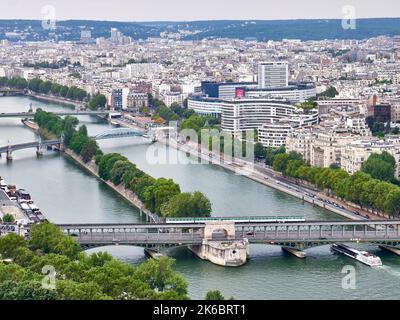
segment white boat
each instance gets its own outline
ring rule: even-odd
[[[30,206],[26,203],[20,203],[20,207],[25,211],[29,211],[31,210]]]
[[[383,265],[381,259],[377,256],[369,252],[365,251],[360,251],[347,246],[342,244],[333,244],[331,247],[332,250],[339,253],[343,254],[351,258],[361,262],[369,266],[374,267],[382,266]]]
[[[29,208],[34,212],[39,211],[39,209],[33,202],[32,204],[28,204]]]
[[[7,184],[5,180],[0,178],[0,188],[4,190],[5,190],[5,189],[7,186]]]

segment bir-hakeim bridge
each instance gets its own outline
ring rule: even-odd
[[[59,226],[65,233],[76,238],[79,243],[85,248],[113,245],[130,245],[146,247],[158,252],[171,247],[186,246],[201,258],[220,265],[229,266],[236,266],[244,264],[247,260],[249,253],[249,244],[265,244],[281,246],[285,250],[299,257],[305,257],[304,250],[308,248],[335,243],[352,242],[368,242],[394,249],[400,242],[400,220],[360,221],[312,221],[290,222],[244,222],[230,221],[225,218],[220,221],[214,221],[219,219],[214,217],[212,222],[192,223],[131,224],[64,224]]]
[[[239,266],[246,263],[249,253],[249,244],[264,244],[281,246],[285,250],[299,257],[305,257],[304,249],[318,246],[337,243],[359,243],[365,242],[379,245],[383,248],[398,254],[400,249],[395,247],[400,244],[400,220],[352,221],[312,221],[290,222],[241,222],[229,221],[226,217],[217,222],[218,218],[213,218],[213,222],[185,223],[129,224],[58,224],[64,233],[75,238],[84,249],[113,245],[127,245],[144,247],[154,252],[162,252],[172,247],[185,246],[201,258],[222,266]],[[0,233],[15,232],[22,234],[20,227],[7,225],[0,225]]]

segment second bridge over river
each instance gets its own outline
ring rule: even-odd
[[[132,137],[142,137],[154,142],[156,139],[156,130],[140,130],[124,128],[114,128],[105,131],[94,136],[90,138],[97,140],[104,140],[121,138]],[[39,153],[43,147],[48,147],[57,146],[60,150],[62,143],[62,139],[56,139],[54,140],[41,140],[23,143],[15,144],[10,144],[6,146],[0,146],[0,155],[5,152],[7,155],[7,159],[10,160],[12,159],[12,153],[15,151],[33,148]]]

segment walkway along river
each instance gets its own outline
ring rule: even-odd
[[[240,268],[229,269],[217,266],[197,258],[185,248],[174,249],[169,253],[178,260],[176,267],[189,281],[189,291],[192,298],[203,298],[209,289],[220,289],[225,296],[234,296],[238,299],[282,299],[286,298],[301,299],[313,298],[318,299],[351,299],[366,298],[377,299],[398,298],[400,279],[400,259],[393,255],[377,251],[385,266],[379,269],[373,269],[357,263],[344,257],[332,254],[327,246],[309,249],[307,258],[303,260],[284,254],[278,246],[252,245],[249,263]],[[29,191],[37,204],[51,221],[58,223],[80,223],[84,222],[101,223],[133,223],[141,221],[138,210],[103,183],[79,167],[71,160],[57,153],[48,152],[38,159],[33,149],[15,152],[12,163],[7,164],[4,157],[0,159],[0,173],[5,179],[25,188]],[[295,198],[213,165],[199,165],[194,163],[186,165],[151,165],[145,157],[149,147],[142,138],[126,138],[100,142],[101,148],[106,152],[119,152],[126,156],[140,168],[155,177],[167,177],[172,178],[179,183],[183,191],[201,190],[212,200],[214,214],[222,216],[264,215],[300,215],[308,219],[338,219],[341,218],[327,211],[302,202]],[[23,127],[19,119],[1,119],[0,124],[0,145],[5,145],[9,142],[16,143],[35,140],[35,134],[30,130]],[[41,102],[25,97],[0,97],[0,112],[27,111],[31,101],[35,108],[40,106],[51,111],[65,110],[64,106]],[[142,247],[107,247],[109,252],[123,260],[134,263],[141,262],[145,258]],[[342,280],[345,274],[340,273],[345,265],[353,265],[356,271],[356,290],[342,290]],[[88,126],[89,134],[94,135],[109,128],[107,124],[95,117],[79,116],[80,121]],[[149,148],[158,147],[158,143]]]

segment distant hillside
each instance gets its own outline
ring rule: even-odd
[[[358,19],[356,22],[356,29],[352,29],[346,30],[342,28],[342,20],[338,19],[334,20],[290,20],[268,21],[238,21],[194,22],[190,23],[191,28],[196,29],[209,28],[206,31],[186,37],[186,39],[224,38],[237,38],[241,39],[250,38],[255,38],[258,40],[281,40],[285,38],[307,40],[340,39],[362,39],[385,35],[389,36],[400,35],[400,18],[388,18],[384,19]]]
[[[322,20],[277,20],[273,21],[249,20],[243,21],[237,20],[202,21],[180,22],[122,22],[78,20],[58,21],[56,30],[49,31],[42,28],[41,21],[33,20],[0,20],[0,39],[38,41],[57,38],[57,40],[79,40],[81,30],[91,30],[93,38],[110,36],[110,28],[114,27],[119,29],[124,35],[137,39],[146,39],[150,37],[159,37],[161,32],[177,32],[181,30],[189,31],[195,34],[186,35],[183,39],[190,40],[221,38],[255,39],[263,41],[268,40],[282,40],[283,38],[309,40],[338,39],[363,39],[383,35],[391,36],[400,35],[400,18],[376,18],[372,19],[358,19],[356,29],[344,30],[340,19]]]

